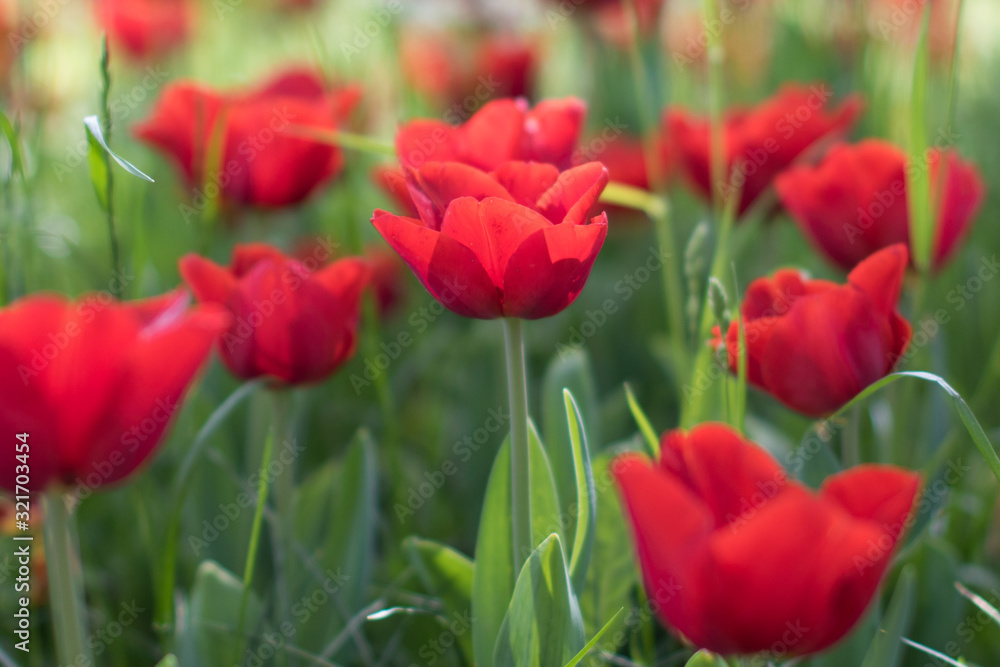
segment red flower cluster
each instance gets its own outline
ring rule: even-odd
[[[145,301],[121,304],[95,296],[73,303],[60,296],[34,295],[0,310],[0,378],[5,389],[0,410],[0,426],[9,434],[27,432],[38,446],[31,448],[30,488],[38,492],[56,484],[78,484],[93,488],[117,482],[139,467],[154,452],[193,378],[208,356],[215,340],[228,324],[229,317],[216,307],[188,308],[188,295],[173,294]],[[15,483],[15,465],[1,466],[0,486],[13,492]],[[15,461],[13,435],[5,439],[8,461]]]
[[[220,305],[232,314],[232,324],[219,341],[222,360],[234,374],[244,379],[269,376],[289,385],[321,381],[352,355],[356,346],[360,296],[370,277],[370,269],[364,261],[348,257],[321,267],[328,255],[300,260],[287,257],[275,248],[262,244],[236,246],[228,270],[198,255],[188,254],[179,261],[181,274],[200,302]]]
[[[870,384],[891,372],[908,346],[912,332],[910,324],[897,312],[896,306],[908,261],[907,248],[900,244],[881,250],[859,264],[850,274],[846,286],[821,280],[808,280],[796,270],[780,270],[771,278],[761,278],[750,284],[742,303],[742,321],[746,343],[748,380],[793,409],[810,416],[822,416],[834,412]],[[739,323],[734,321],[725,338],[731,369],[737,371],[739,347]]]
[[[851,629],[871,602],[900,537],[912,523],[912,509],[920,483],[919,475],[895,467],[864,465],[829,478],[817,494],[788,479],[784,470],[770,455],[723,424],[704,424],[688,432],[674,431],[662,437],[660,461],[652,464],[638,455],[621,456],[611,467],[621,491],[650,600],[656,600],[661,620],[696,645],[723,654],[753,654],[781,645],[789,656],[814,653],[831,646]]]
[[[726,116],[723,133],[726,182],[713,184],[711,164],[712,144],[709,120],[678,109],[668,110],[664,116],[665,134],[675,145],[683,170],[698,193],[710,200],[714,190],[720,190],[725,197],[740,192],[739,215],[745,213],[771,185],[776,176],[824,140],[837,138],[847,132],[861,113],[861,101],[853,96],[836,109],[828,108],[834,93],[824,84],[808,87],[792,85],[784,87],[776,96],[752,109],[731,109]]]
[[[95,7],[98,23],[107,34],[112,44],[122,47],[131,57],[143,60],[161,56],[186,40],[191,30],[193,7],[189,0],[96,0]]]
[[[277,76],[260,87],[246,92],[222,93],[192,82],[174,82],[166,88],[150,118],[135,128],[136,136],[172,158],[191,187],[204,190],[203,195],[210,198],[221,192],[224,201],[263,207],[280,207],[299,203],[339,173],[344,162],[340,148],[292,134],[297,126],[331,131],[346,121],[361,94],[356,86],[347,86],[328,91],[321,77],[311,70],[291,70]]]
[[[931,152],[926,163],[909,166],[906,154],[896,146],[873,138],[854,145],[835,146],[819,165],[794,167],[778,177],[776,187],[784,205],[811,241],[832,261],[848,269],[881,248],[897,243],[909,244],[910,219],[908,205],[907,170],[929,169],[936,224],[933,252],[934,265],[938,268],[944,265],[966,234],[984,198],[985,186],[975,166],[962,160],[953,150],[945,152],[945,169],[941,169],[941,153]]]
[[[607,170],[599,163],[588,163],[561,173],[551,163],[505,162],[488,172],[457,162],[429,162],[418,168],[408,167],[407,184],[420,218],[402,217],[376,209],[372,221],[385,240],[400,254],[430,293],[446,307],[463,316],[486,319],[508,317],[535,319],[555,315],[573,302],[582,289],[607,233],[607,216],[587,217],[608,181]]]

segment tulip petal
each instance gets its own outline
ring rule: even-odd
[[[895,311],[909,259],[909,254],[905,244],[896,244],[883,249],[869,257],[852,270],[848,277],[848,283],[867,294],[880,313],[888,314]]]
[[[406,174],[411,198],[419,211],[421,219],[434,228],[440,229],[447,209],[452,201],[462,197],[469,197],[479,201],[489,197],[494,197],[513,201],[513,198],[505,188],[488,174],[476,168],[457,162],[431,162],[418,169],[407,169]]]
[[[457,148],[458,129],[444,122],[420,119],[412,121],[402,126],[397,133],[395,142],[397,154],[402,165],[418,168],[431,161],[454,161],[459,159]]]
[[[430,293],[447,308],[462,316],[489,319],[503,316],[500,292],[473,251],[453,239],[423,225],[420,220],[399,217],[377,209],[372,218],[373,224],[385,240],[400,256]]]
[[[583,225],[588,213],[597,201],[609,181],[608,170],[600,162],[591,162],[562,172],[554,184],[539,198],[535,207],[540,213],[555,224],[566,222],[576,225]]]
[[[784,470],[767,452],[745,439],[727,425],[708,423],[688,432],[673,430],[663,436],[661,451],[661,467],[685,482],[694,494],[701,498],[713,515],[717,526],[739,523],[754,515],[758,508],[787,490],[788,477]]]
[[[895,527],[897,535],[903,532],[903,527],[906,523],[920,485],[920,475],[895,467],[876,465],[862,465],[832,476],[825,481],[820,491],[821,497],[836,503],[845,511],[856,519],[870,521],[884,529]]]
[[[940,268],[952,254],[971,229],[971,224],[981,208],[986,192],[985,183],[973,164],[962,161],[954,151],[948,151],[946,159],[946,171],[938,218],[935,246],[935,265]],[[939,183],[942,176],[938,174],[939,157],[932,165],[932,183]]]
[[[521,146],[527,102],[522,99],[499,99],[487,103],[466,122],[459,130],[459,152],[461,160],[484,171],[491,171],[504,162],[516,159],[521,153]]]
[[[506,189],[517,203],[524,206],[533,207],[546,190],[554,184],[559,177],[559,170],[554,166],[547,163],[511,161],[501,164],[490,175]]]
[[[570,97],[562,99],[543,100],[525,114],[523,143],[524,159],[554,164],[560,169],[569,167],[583,126],[587,111],[586,103],[577,98]]]
[[[607,234],[607,217],[603,214],[587,225],[567,223],[544,227],[527,237],[510,257],[503,277],[503,311],[506,316],[536,319],[547,317],[560,312],[573,302],[582,290]]]

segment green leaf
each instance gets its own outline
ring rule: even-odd
[[[907,645],[917,649],[932,657],[939,659],[947,664],[959,667],[967,667],[966,665],[951,658],[944,654],[929,648],[926,646],[903,637],[901,641]]]
[[[910,213],[910,233],[914,264],[923,272],[929,268],[931,260],[935,218],[932,209],[932,204],[929,167],[907,169],[907,181],[908,205]],[[926,107],[926,93],[928,73],[928,37],[930,22],[930,6],[924,10],[920,39],[916,52],[910,102],[910,137],[909,150],[912,163],[924,166],[928,149]]]
[[[980,452],[996,478],[1000,481],[1000,459],[988,437],[962,396],[944,380],[938,376],[927,372],[917,371],[895,372],[870,385],[848,403],[837,411],[828,421],[832,420],[842,415],[852,407],[862,402],[884,387],[903,378],[914,378],[934,383],[944,390],[952,400],[955,409]]]
[[[642,409],[639,405],[629,385],[626,382],[625,387],[626,396],[629,407],[635,421],[649,449],[650,453],[655,460],[659,460],[660,450],[659,440],[653,427]]]
[[[572,659],[584,645],[583,621],[568,573],[559,536],[553,532],[530,556],[518,576],[511,602],[505,616],[497,638],[492,664],[496,667],[548,667],[564,664]]]
[[[12,173],[17,175],[24,179],[24,166],[20,142],[16,129],[6,115],[0,110],[0,127],[8,141],[11,149],[11,161]]]
[[[637,573],[628,526],[610,471],[613,454],[600,454],[594,459],[593,468],[597,492],[596,535],[583,591],[578,595],[584,619],[585,631],[588,635],[595,633],[602,623],[621,607],[632,607],[632,593],[638,582]],[[614,650],[619,647],[617,642],[603,647],[607,650]]]
[[[477,540],[472,602],[474,653],[478,667],[491,667],[496,639],[514,592],[515,581],[512,515],[510,440],[508,436],[498,453],[488,481]],[[547,456],[533,424],[529,422],[530,474],[533,543],[539,544],[551,533],[561,533],[562,519],[559,508],[558,498]]]
[[[119,164],[125,171],[148,182],[153,183],[153,179],[123,158],[114,153],[106,142],[99,118],[95,115],[83,118],[89,146],[88,161],[90,165],[92,178],[99,195],[106,191],[107,177],[107,164],[104,156],[109,157]],[[95,173],[95,167],[99,160],[101,167]]]
[[[410,537],[403,542],[403,549],[426,590],[441,599],[447,616],[471,617],[471,601],[474,576],[474,563],[466,556],[448,546],[433,541]],[[456,637],[467,664],[474,664],[472,640],[468,633],[461,633]]]
[[[546,372],[543,389],[542,433],[547,453],[550,459],[561,506],[568,517],[566,533],[570,535],[575,528],[576,518],[571,509],[578,501],[573,449],[569,436],[570,426],[564,400],[563,390],[568,388],[579,401],[583,409],[582,429],[593,439],[597,431],[598,403],[591,364],[588,356],[584,350],[570,349],[557,355],[550,364]]]
[[[866,655],[861,667],[897,667],[902,657],[901,638],[908,628],[911,620],[916,576],[913,566],[905,566],[897,581],[895,590],[879,629]]]
[[[625,609],[623,606],[592,638],[570,662],[566,663],[565,667],[574,667],[594,649],[604,634],[609,631],[618,620],[625,613]]]
[[[167,654],[162,660],[157,663],[155,667],[179,667],[179,663],[177,657],[173,654]]]
[[[575,591],[579,592],[583,589],[595,537],[597,504],[592,465],[582,418],[578,407],[569,389],[564,389],[563,393],[576,479],[576,510],[575,533],[570,562],[570,572]]]
[[[710,652],[706,650],[700,650],[691,657],[685,665],[685,667],[728,667],[727,663],[722,657]]]
[[[998,610],[983,598],[964,587],[961,583],[955,582],[955,587],[959,593],[970,601],[990,618],[995,623],[1000,627],[1000,610]]]
[[[235,635],[243,592],[243,581],[214,561],[205,561],[198,567],[190,596],[188,613],[179,613],[176,631],[176,646],[179,663],[185,665],[232,664],[234,655],[244,640]],[[246,610],[246,628],[254,628],[259,624],[263,613],[263,606],[252,592]]]

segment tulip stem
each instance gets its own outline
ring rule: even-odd
[[[707,48],[708,70],[708,107],[710,127],[710,162],[713,210],[717,216],[721,215],[724,205],[723,190],[728,180],[726,173],[725,142],[723,119],[723,90],[722,67],[724,52],[718,31],[706,29],[708,43]],[[712,20],[719,16],[718,0],[704,0],[705,24],[706,28]]]
[[[265,443],[260,470],[257,503],[253,520],[252,529],[244,572],[242,594],[235,633],[236,663],[240,663],[239,657],[242,653],[245,642],[244,630],[246,621],[246,613],[250,595],[263,520],[264,510],[267,502],[270,474],[268,470],[271,462],[275,437],[275,427],[269,430]]]
[[[54,491],[43,495],[44,525],[44,539],[49,587],[52,602],[50,606],[55,634],[59,665],[92,664],[92,657],[87,643],[86,610],[79,558],[72,530],[72,516],[64,498]]]
[[[111,157],[107,151],[102,151],[101,156],[104,166],[106,176],[105,185],[105,194],[106,212],[109,234],[113,276],[110,286],[113,296],[118,299],[122,299],[122,272],[119,241],[116,228],[114,200],[114,172]],[[110,147],[112,132],[112,127],[109,104],[109,100],[111,81],[107,35],[105,35],[102,44],[102,55],[100,64],[102,80],[102,98],[101,113],[102,129],[106,144]]]
[[[510,438],[512,475],[512,512],[514,571],[516,576],[532,551],[532,539],[530,485],[530,455],[528,437],[528,415],[526,369],[523,335],[523,322],[516,318],[504,318],[504,323],[510,410],[512,422]]]

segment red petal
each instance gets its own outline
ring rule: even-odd
[[[466,196],[480,200],[490,197],[497,197],[509,200],[514,200],[504,187],[488,174],[476,168],[457,162],[431,162],[418,169],[407,169],[407,177],[410,193],[414,203],[420,212],[420,218],[431,226],[440,229],[446,211],[452,201]]]
[[[462,161],[485,171],[491,171],[504,162],[517,159],[521,156],[521,143],[527,104],[523,100],[502,99],[489,102],[473,115],[459,130],[459,152]]]
[[[609,181],[608,170],[599,162],[591,162],[562,172],[556,182],[539,198],[535,208],[543,215],[555,224],[566,222],[576,225],[584,224],[588,213],[597,201]]]
[[[907,247],[903,244],[895,244],[877,252],[859,264],[848,276],[848,283],[867,294],[880,313],[887,315],[895,311],[909,259]]]
[[[458,138],[458,129],[444,122],[419,119],[406,124],[398,130],[395,141],[398,158],[403,165],[418,168],[431,161],[445,162],[460,160],[456,145]]]
[[[587,112],[586,103],[577,98],[571,98],[541,101],[524,116],[524,145],[522,159],[553,164],[562,169],[569,167],[581,133]]]
[[[539,198],[559,179],[559,171],[555,166],[545,163],[512,161],[501,164],[490,175],[503,186],[518,204],[529,207],[534,207]]]
[[[560,312],[572,303],[582,290],[607,234],[607,219],[603,214],[586,226],[567,223],[544,227],[525,239],[510,257],[503,278],[504,315],[530,319],[545,318]]]
[[[198,301],[205,303],[226,303],[236,288],[236,279],[231,272],[209,260],[193,253],[189,253],[180,259],[179,270],[183,279],[191,289]]]

